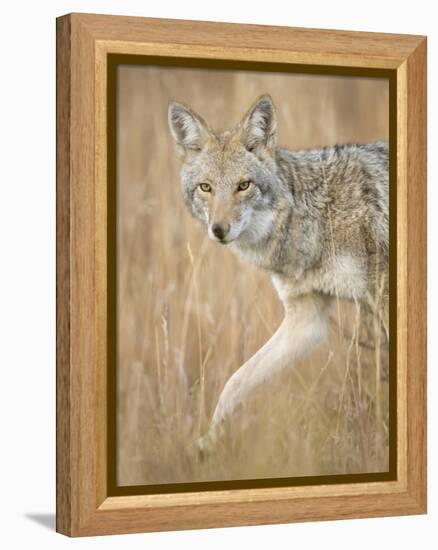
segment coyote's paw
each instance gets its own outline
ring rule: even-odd
[[[215,435],[209,432],[205,435],[198,438],[197,442],[198,456],[201,461],[205,460],[212,454],[216,441]]]

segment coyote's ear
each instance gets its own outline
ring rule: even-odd
[[[173,102],[169,104],[168,113],[168,121],[171,134],[177,146],[177,151],[180,156],[184,156],[187,152],[191,151],[195,152],[201,150],[205,144],[209,133],[208,127],[203,119],[189,108],[184,105]]]
[[[245,115],[240,124],[241,140],[248,151],[260,151],[264,148],[272,149],[276,144],[276,130],[277,128],[275,110],[271,97],[268,95],[263,95],[255,102]]]

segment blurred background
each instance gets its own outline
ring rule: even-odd
[[[200,461],[194,442],[207,427],[219,395],[228,377],[272,335],[282,318],[282,306],[270,283],[270,275],[238,260],[231,251],[207,238],[206,229],[189,215],[180,195],[179,166],[167,125],[167,107],[170,100],[182,101],[200,113],[215,130],[227,130],[237,123],[254,100],[263,93],[270,93],[277,109],[279,145],[295,149],[388,139],[389,97],[388,81],[381,79],[123,65],[118,68],[118,96],[117,250],[118,258],[117,474],[119,486],[213,480],[376,472],[388,470],[388,350],[378,320],[368,317],[350,304],[342,302],[335,311],[329,340],[305,361],[298,363],[256,394],[235,416],[216,452]]]

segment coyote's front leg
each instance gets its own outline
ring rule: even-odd
[[[229,378],[220,396],[207,434],[199,440],[200,451],[208,451],[212,449],[219,435],[221,426],[226,419],[230,418],[238,406],[248,398],[255,389],[272,378],[274,374],[285,368],[290,366],[321,342],[327,333],[327,318],[329,299],[321,294],[312,293],[296,297],[282,296],[285,307],[285,317],[278,329],[265,345]]]

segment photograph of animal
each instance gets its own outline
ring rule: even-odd
[[[386,78],[224,68],[162,65],[155,60],[153,65],[122,64],[117,68],[116,125],[116,261],[117,301],[116,416],[117,484],[123,486],[361,474],[389,471],[391,425],[388,305],[392,298],[388,286],[388,156],[390,139],[389,84]]]
[[[293,152],[277,146],[277,121],[274,106],[270,95],[263,95],[250,108],[242,120],[233,130],[217,133],[193,110],[183,104],[171,103],[168,112],[170,130],[182,162],[181,181],[184,200],[193,215],[207,226],[209,238],[225,245],[245,260],[272,273],[272,280],[284,307],[285,316],[280,326],[268,342],[229,378],[219,398],[207,435],[200,440],[201,449],[215,443],[219,426],[259,384],[267,384],[275,372],[291,365],[314,348],[327,334],[328,311],[337,297],[364,303],[386,317],[388,292],[388,179],[389,175],[388,146],[385,142],[362,145],[339,145],[316,150]]]

